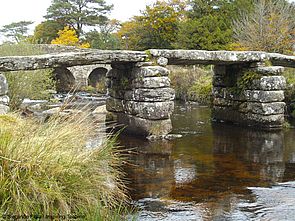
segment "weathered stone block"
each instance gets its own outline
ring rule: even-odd
[[[154,77],[168,76],[170,71],[167,69],[163,67],[159,66],[146,66],[148,67],[134,68],[131,73],[131,77],[135,79],[136,78]]]
[[[0,74],[0,96],[2,95],[6,95],[8,92],[8,84],[6,79],[4,75]]]
[[[162,88],[150,89],[146,89],[140,88],[142,89],[137,89],[130,91],[126,91],[124,98],[126,100],[139,101],[148,102],[152,102],[169,101],[174,100],[175,96],[175,92],[174,89],[170,88]]]
[[[7,105],[0,104],[0,115],[2,115],[8,113],[10,109],[9,108]]]
[[[0,104],[8,105],[10,100],[8,96],[6,95],[2,96],[0,96]]]
[[[251,113],[263,115],[271,115],[284,114],[285,107],[285,103],[283,102],[264,103],[254,102],[245,102],[239,106],[239,111],[245,113]]]
[[[226,107],[224,107],[214,106],[212,110],[212,117],[216,119],[217,120],[226,121],[238,124],[249,126],[256,126],[262,128],[281,128],[284,122],[284,114],[266,115],[257,114],[253,113],[242,113],[237,110],[234,110],[230,108]]]
[[[279,102],[284,100],[284,91],[278,90],[280,91],[270,91],[252,90],[244,90],[243,93],[247,101],[256,102],[260,102],[264,103],[271,102]]]
[[[258,67],[252,70],[260,74],[265,75],[279,75],[283,72],[285,68],[280,66],[273,66],[265,67],[261,66],[263,67]]]
[[[166,119],[170,118],[171,115],[174,109],[174,103],[173,101],[163,102],[144,102],[126,101],[125,104],[124,108],[127,113],[141,118],[153,120]]]
[[[125,111],[124,104],[124,100],[120,99],[117,99],[112,97],[108,97],[106,101],[106,109],[111,112],[123,112]]]
[[[230,100],[239,101],[245,101],[246,99],[245,94],[240,92],[238,92],[237,93],[236,88],[222,87],[213,87],[213,97],[216,98],[221,98]]]
[[[159,88],[170,87],[170,79],[167,77],[147,77],[143,78],[137,78],[132,81],[132,88]]]
[[[114,98],[120,99],[124,99],[124,98],[126,91],[122,90],[117,90],[110,88],[108,88],[107,91],[107,95],[108,95]]]
[[[116,113],[117,120],[118,124],[126,126],[125,131],[132,134],[142,135],[145,136],[154,135],[158,136],[165,135],[172,131],[172,126],[171,121],[170,119],[160,120],[151,120],[140,118],[135,116],[122,113]]]
[[[247,89],[263,90],[267,91],[276,90],[284,90],[286,87],[286,81],[285,77],[281,76],[264,76],[259,79],[257,79],[253,80],[252,85]]]

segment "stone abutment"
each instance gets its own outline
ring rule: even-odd
[[[166,68],[159,66],[148,66],[148,64],[142,63],[135,65],[112,65],[112,69],[107,74],[107,84],[109,97],[106,102],[107,110],[113,113],[118,124],[126,126],[126,131],[135,134],[147,136],[150,135],[165,135],[172,131],[172,126],[170,117],[174,108],[174,99],[175,95],[174,91],[170,86],[170,80],[168,76],[169,72]]]
[[[251,64],[253,65],[216,65],[214,70],[213,87],[213,97],[214,97],[212,114],[214,119],[218,121],[225,121],[248,126],[256,126],[262,128],[282,128],[284,121],[284,113],[286,105],[284,101],[284,90],[286,87],[286,81],[284,77],[279,75],[283,71],[283,67],[265,67]]]

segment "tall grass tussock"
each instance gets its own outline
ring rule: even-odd
[[[119,208],[126,201],[125,188],[121,180],[122,174],[119,169],[122,163],[121,155],[116,146],[114,138],[108,137],[102,145],[94,148],[85,148],[88,141],[96,135],[98,129],[86,115],[76,115],[67,118],[53,117],[43,124],[31,119],[24,119],[15,114],[1,115],[0,117],[0,217],[12,218],[25,217],[46,218],[60,220],[74,218],[80,220],[120,220],[119,215],[115,214],[116,219],[111,213],[112,209]]]

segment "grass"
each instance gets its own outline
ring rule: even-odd
[[[21,104],[24,98],[39,99],[49,99],[50,95],[50,91],[55,90],[55,83],[52,77],[52,70],[46,69],[47,70],[25,71],[4,72],[7,79],[9,87],[9,91],[8,95],[10,98],[10,108],[13,110],[17,110]],[[34,55],[43,54],[44,52],[36,45],[21,43],[19,44],[4,44],[0,45],[0,56],[10,56],[19,55],[17,56]]]
[[[116,146],[114,138],[108,137],[103,145],[93,148],[86,148],[86,143],[97,134],[98,128],[83,114],[65,118],[53,117],[46,123],[39,123],[32,119],[23,119],[16,114],[0,115],[0,187],[0,217],[16,217],[55,218],[62,217],[68,219],[79,216],[83,220],[121,220],[122,206],[127,199],[124,191],[125,187],[122,181],[122,173],[119,168],[123,165],[121,155]]]
[[[170,77],[171,81],[171,86],[175,89],[176,95],[176,99],[188,101],[194,101],[198,102],[202,104],[210,104],[212,101],[212,75],[213,75],[212,71],[207,69],[193,66],[170,66],[169,68],[171,71]]]

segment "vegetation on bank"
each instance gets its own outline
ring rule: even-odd
[[[56,117],[51,118],[45,123],[40,123],[32,119],[23,119],[14,114],[0,116],[0,169],[0,186],[0,217],[12,218],[25,217],[46,218],[58,219],[62,217],[68,218],[79,217],[83,220],[121,220],[122,203],[126,202],[125,188],[122,182],[122,173],[120,169],[122,162],[121,155],[116,146],[115,138],[109,137],[98,147],[86,148],[87,143],[97,135],[99,128],[86,116],[81,114],[66,118]]]
[[[207,104],[205,105],[211,104],[212,100],[212,78],[213,74],[211,70],[207,70],[204,66],[203,68],[195,66],[172,66],[167,68],[169,68],[171,72],[169,76],[171,80],[171,87],[175,89],[176,99],[187,101],[193,101],[197,102],[201,104]]]
[[[49,99],[51,95],[51,91],[55,89],[55,83],[52,77],[52,70],[46,69],[47,70],[23,71],[4,72],[7,79],[9,87],[9,91],[8,95],[10,98],[10,108],[13,110],[17,110],[20,106],[24,98],[37,99]],[[0,45],[0,56],[14,56],[16,55],[20,56],[45,54],[42,50],[36,46],[31,44],[21,43],[19,44],[4,44]]]

